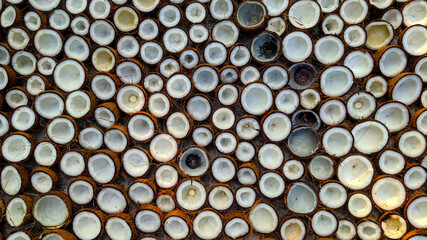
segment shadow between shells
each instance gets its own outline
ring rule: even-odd
[[[105,239],[121,240],[186,239],[361,239],[365,240],[388,239],[427,240],[426,147],[427,123],[427,2],[422,0],[249,0],[245,1],[217,0],[184,1],[180,0],[0,0],[0,240],[44,240]]]

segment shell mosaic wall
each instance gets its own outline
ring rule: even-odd
[[[253,0],[0,0],[0,240],[76,240],[106,239],[119,240],[187,239],[276,239],[291,240],[314,239],[386,239],[427,240],[427,160],[426,153],[427,117],[427,2],[422,0]]]

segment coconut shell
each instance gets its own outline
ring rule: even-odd
[[[100,149],[102,150],[98,150],[94,152],[93,152],[92,156],[98,154],[104,154],[108,156],[113,160],[115,167],[115,173],[113,179],[109,182],[113,182],[118,176],[120,171],[121,163],[120,159],[117,154],[109,150],[105,149]]]
[[[219,70],[220,76],[223,71],[231,68],[232,69],[237,72],[238,78],[240,75],[240,71],[236,66],[232,65],[226,65]],[[230,57],[231,52],[234,47],[232,47],[229,52],[228,54]],[[230,59],[228,56],[228,61],[230,61]],[[234,81],[232,82],[230,82],[230,84],[234,82],[236,82]],[[225,83],[224,81],[223,83]],[[221,81],[221,78],[220,79]]]
[[[30,96],[25,88],[20,86],[14,86],[16,87],[12,87],[8,89],[6,94],[5,94],[4,101],[9,107],[8,101],[7,103],[6,95],[8,93],[13,90],[16,90],[22,93],[28,101],[28,103],[30,99],[29,95]],[[15,108],[21,107],[19,106]],[[6,90],[1,90],[4,91]],[[6,87],[5,89],[7,89]]]
[[[223,210],[217,210],[212,206],[211,205],[212,209],[215,209],[215,211],[221,211],[219,212],[225,211],[229,211],[231,207],[235,204],[235,197],[234,199],[235,193],[231,187],[227,184],[222,183],[218,183],[213,185],[212,185],[207,193],[207,201],[209,204],[209,196],[213,189],[217,187],[222,187],[226,188],[231,191],[233,197],[233,201],[231,206],[230,207],[230,208]],[[220,216],[223,216],[223,214],[220,214]]]
[[[192,222],[187,214],[180,210],[176,209],[177,210],[173,210],[170,212],[164,217],[163,218],[163,225],[162,223],[163,227],[168,218],[174,216],[172,217],[177,217],[182,219],[186,222],[189,229],[189,233],[186,239],[190,236],[192,235]]]
[[[130,58],[126,58],[124,59],[120,59],[117,64],[118,65],[122,63],[130,62],[137,65],[140,69],[141,73],[141,79],[142,79],[144,72],[144,68],[142,64],[138,61],[134,59]],[[145,92],[145,88],[144,91],[144,95],[146,96]],[[117,72],[116,74],[117,78],[121,79],[117,76]],[[132,8],[131,6],[127,6],[127,7],[131,7]],[[137,10],[136,12],[138,12]]]
[[[407,202],[409,194],[408,195],[408,191],[402,179],[393,176],[387,175],[381,175],[375,177],[369,186],[370,192],[371,193],[367,195],[371,201],[373,208],[374,206],[381,211],[385,212],[392,213],[392,211],[398,211],[398,209],[402,208]],[[379,206],[377,206],[372,197],[375,194],[372,192],[372,188],[375,183],[379,180],[383,179],[384,178],[391,178],[400,182],[405,189],[405,191],[407,195],[405,198],[405,200],[401,205],[394,209],[389,210],[385,210],[383,209]]]
[[[205,94],[197,93],[193,94],[192,93],[190,98],[185,98],[185,106],[188,106],[189,100],[194,97],[202,97],[207,100],[211,108],[211,112],[207,118],[207,119],[211,119],[213,112],[214,106],[211,99],[210,99],[209,95]],[[190,119],[192,119],[194,118],[191,118],[190,113],[187,112],[189,110],[187,110],[186,109],[187,115]],[[215,91],[216,93],[216,90]],[[172,108],[171,109],[172,111]]]
[[[198,64],[194,69],[191,74],[191,76],[195,76],[194,75],[197,69],[201,68],[202,67],[208,67],[214,70],[215,70],[216,74],[217,73],[219,79],[219,71],[217,67],[206,63],[202,64]],[[192,78],[193,77],[189,78],[192,79]]]
[[[152,115],[151,113],[143,111],[141,111],[131,114],[131,117],[137,115],[143,115],[151,119],[154,125],[154,132],[153,136],[148,139],[144,141],[142,141],[142,143],[146,143],[150,141],[158,132],[159,131],[159,127],[157,122],[157,118]],[[126,125],[126,129],[129,129],[129,121],[127,121]],[[132,138],[132,141],[141,142],[139,141],[138,141]],[[149,157],[149,152],[144,150],[147,154]],[[165,118],[167,116],[166,114]],[[172,106],[172,104],[170,105]],[[170,108],[172,109],[172,107]]]
[[[379,174],[376,170],[376,167],[378,163],[378,161],[373,161],[371,159],[375,158],[373,156],[371,157],[367,155],[360,152],[354,151],[354,154],[352,150],[350,153],[340,158],[338,162],[337,161],[334,168],[334,173],[338,174],[338,169],[342,162],[347,158],[353,156],[360,156],[364,157],[370,161],[374,170],[373,173],[372,179],[369,185],[364,188],[370,188],[377,177],[380,173]],[[352,189],[348,187],[341,183],[347,190],[351,190],[356,191],[355,189]],[[378,151],[382,153],[385,149],[381,151]]]
[[[13,50],[9,47],[7,43],[6,42],[2,43],[4,42],[0,43],[0,47],[2,47],[6,49],[9,54],[10,56],[11,54],[11,53]],[[1,7],[4,7],[3,4],[0,4]],[[3,67],[4,66],[9,67],[5,65],[0,65]]]
[[[233,135],[236,140],[236,145],[235,149],[228,153],[226,154],[232,154],[236,151],[239,140],[239,138],[235,132],[230,130],[226,130],[222,131],[216,134],[213,138],[215,141],[217,137],[219,137],[220,134],[225,133],[229,133]],[[215,143],[215,147],[220,153],[224,153],[223,152],[219,150]]]
[[[154,179],[138,179],[136,180],[131,184],[129,186],[126,190],[126,192],[128,195],[130,187],[132,187],[133,184],[138,183],[142,183],[146,184],[153,190],[154,194],[154,196],[156,196],[157,188],[155,182],[154,184]]]
[[[407,128],[402,131],[400,131],[397,135],[395,139],[395,145],[396,147],[402,155],[409,159],[417,159],[425,155],[427,151],[427,146],[424,146],[425,148],[423,152],[418,156],[414,157],[408,156],[402,152],[401,151],[398,145],[399,145],[400,138],[404,135],[402,134],[404,134],[408,132],[414,131],[421,134],[421,135],[425,137],[421,132],[416,129]]]
[[[88,159],[88,151],[83,149],[75,149],[71,152],[76,152],[82,155],[84,161],[85,167],[82,172],[81,174],[83,175],[86,174],[87,169],[86,168],[87,163]],[[58,165],[60,165],[60,163],[62,160],[65,154],[71,150],[72,149],[67,148],[66,149],[62,149],[62,151],[60,152],[58,152],[58,156],[61,156],[57,158],[60,160],[59,161]],[[61,173],[62,173],[69,177],[74,177],[76,176],[71,176],[66,173],[63,171],[62,170],[61,166],[58,167],[61,169]]]
[[[369,217],[374,211],[375,208],[376,210],[376,204],[373,202],[372,197],[364,193],[360,192],[352,192],[354,193],[349,193],[347,197],[347,201],[345,205],[346,209],[347,212],[349,216],[352,216],[357,219],[359,219],[359,218],[352,215],[349,210],[348,207],[349,200],[353,195],[357,194],[361,194],[367,197],[370,201],[372,205],[372,209],[371,210],[367,215]]]
[[[10,166],[14,167],[17,171],[20,176],[21,180],[21,186],[17,194],[26,190],[29,185],[29,174],[27,170],[23,166],[16,164],[11,164],[4,167]],[[2,172],[4,169],[3,167]],[[1,221],[1,217],[0,219]]]
[[[294,214],[286,216],[282,218],[281,219],[279,225],[279,229],[277,231],[280,236],[280,230],[284,223],[288,220],[293,219],[297,219],[301,221],[305,227],[306,232],[305,230],[304,236],[305,236],[309,235],[309,231],[312,231],[311,227],[311,224],[309,224],[310,226],[307,226],[307,223],[304,221],[305,215]],[[311,220],[312,219],[308,220],[311,221]],[[330,239],[329,237],[328,239]]]
[[[39,167],[31,172],[31,176],[36,173],[38,172],[42,172],[46,174],[51,178],[52,182],[52,189],[55,189],[55,187],[58,181],[58,176],[54,171],[47,167]],[[31,187],[34,189],[34,186]]]
[[[384,212],[386,213],[382,213],[384,214],[380,216],[382,217],[380,217],[378,222],[380,227],[382,227],[381,225],[383,221],[386,221],[389,216],[392,215],[396,215],[400,217],[402,217],[402,218],[408,226],[407,220],[400,215],[399,213],[395,212]]]
[[[279,60],[279,58],[283,55],[282,52],[283,52],[282,39],[277,33],[269,31],[265,31],[261,32],[251,40],[249,52],[251,53],[251,57],[250,60],[256,60],[254,61],[260,64],[266,64],[273,63]],[[270,34],[277,38],[279,41],[279,48],[277,51],[277,56],[272,60],[271,60],[264,62],[260,61],[255,57],[253,57],[253,53],[252,53],[251,49],[255,39],[262,34],[267,34],[265,33]],[[263,21],[266,23],[267,23],[267,21]],[[267,19],[267,15],[266,13],[266,17]],[[319,20],[320,22],[320,17]],[[249,61],[248,63],[250,63]]]
[[[132,5],[128,6],[125,7],[128,7],[135,11],[136,15],[137,15],[138,19],[141,19],[141,15],[139,10],[135,7]],[[118,9],[122,7],[124,5],[119,5],[117,4],[116,6],[116,3],[113,3],[111,9],[111,13],[114,12],[114,14],[117,10]],[[138,30],[136,29],[132,31]]]
[[[259,174],[259,170],[256,164],[252,162],[248,162],[244,163],[239,166],[239,170],[243,168],[249,168],[253,170],[256,175],[257,179],[257,183],[258,182],[260,177]]]
[[[378,66],[379,66],[379,61],[382,56],[385,52],[387,50],[391,48],[397,48],[401,49],[401,47],[397,45],[390,45],[386,46],[380,49],[376,52],[375,51],[374,57],[375,65]],[[405,54],[406,56],[406,51]]]
[[[53,121],[54,120],[58,118],[64,118],[68,120],[72,123],[74,130],[74,134],[73,139],[69,142],[65,144],[64,145],[68,144],[74,141],[76,141],[78,133],[78,129],[79,129],[77,124],[73,117],[66,115],[62,115],[55,117],[50,120],[47,125],[50,125]],[[48,136],[48,127],[45,128],[46,136]],[[55,143],[52,139],[48,138],[56,145],[60,145],[62,144]]]
[[[329,126],[321,133],[319,143],[319,148],[325,148],[323,144],[323,142],[324,136],[327,131],[331,129],[339,128],[347,130],[351,135],[350,136],[353,142],[352,146],[350,149],[344,156],[352,152],[354,143],[354,137],[351,133],[351,129],[349,129],[349,127],[343,124],[344,125],[335,125]],[[334,163],[335,164],[336,162],[334,158],[338,158],[337,157],[336,155],[331,155],[325,151],[325,154],[329,156]],[[335,169],[333,174],[334,176],[336,172]],[[348,116],[348,112],[347,110],[347,114]]]
[[[138,59],[145,64],[152,66],[157,66],[156,68],[156,72],[154,73],[160,73],[160,62],[161,62],[165,59],[163,58],[157,63],[153,64],[149,62],[144,61],[142,56],[142,52],[144,51],[139,51],[138,55],[139,57]],[[160,46],[164,54],[166,51],[164,45],[155,40],[151,40],[149,41],[143,41],[140,43],[140,47],[141,46],[146,43],[154,43],[159,45],[157,46]],[[149,19],[154,21],[159,25],[157,20],[149,18],[144,18],[144,20],[148,20]],[[162,80],[164,76],[160,74],[159,74],[162,78]],[[160,35],[159,33],[158,35]],[[160,33],[160,30],[159,31]]]
[[[164,82],[164,88],[166,88],[167,82],[174,76],[179,74],[188,77],[190,81],[190,89],[188,94],[182,98],[173,98],[171,95],[170,98],[172,99],[171,102],[172,103],[171,106],[174,105],[178,105],[181,101],[185,101],[193,96],[195,89],[192,78],[189,74],[178,72],[177,72],[173,74]],[[160,91],[166,95],[169,95],[165,89],[164,93],[163,91]],[[177,100],[178,102],[178,103],[176,102]]]
[[[27,208],[26,212],[21,224],[20,224],[16,226],[9,226],[13,228],[17,228],[22,226],[30,222],[31,217],[32,219],[32,215],[33,203],[34,203],[32,198],[26,195],[19,195],[12,199],[19,198],[20,198],[24,201]],[[7,214],[9,212],[5,213]],[[7,211],[7,209],[5,210]]]
[[[305,176],[306,176],[307,172],[309,172],[309,169],[308,171],[305,163],[300,161],[296,159],[291,159],[293,158],[284,160],[283,165],[282,167],[280,167],[282,175],[287,182],[290,182],[297,181]],[[296,179],[289,179],[285,176],[284,165],[287,164],[285,163],[292,160],[296,160],[302,164],[302,170],[303,172],[301,177]]]
[[[156,206],[154,206],[150,204],[145,204],[141,205],[137,210],[136,209],[133,215],[136,216],[137,213],[144,210],[148,210],[154,212],[159,215],[161,222],[164,218],[164,216],[161,210]]]
[[[362,219],[358,221],[356,225],[358,226],[360,223],[365,222],[372,222],[379,226],[380,228],[380,232],[381,230],[380,238],[378,239],[383,239],[384,237],[384,233],[381,227],[380,223],[377,222],[371,218],[362,218]]]
[[[99,195],[99,192],[105,188],[112,188],[119,191],[123,195],[126,200],[126,206],[123,212],[126,212],[129,207],[130,203],[128,196],[127,191],[125,191],[121,185],[115,184],[105,184],[97,190],[97,195],[95,196]]]
[[[228,155],[218,155],[212,162],[211,167],[214,161],[215,162],[216,159],[221,158],[227,158],[234,166],[234,167],[236,170],[235,176],[229,181],[227,182],[233,181],[237,175],[238,167],[236,162],[234,158],[233,158]],[[258,177],[258,169],[254,163],[253,166],[255,166],[255,169],[253,169],[255,173],[256,175],[257,173],[257,179]],[[222,182],[218,179],[215,179],[219,182]],[[212,171],[212,169],[210,166],[210,171]],[[243,166],[242,164],[241,168]]]
[[[207,35],[208,35],[206,39],[207,40],[201,41],[203,42],[193,43],[195,48],[203,47],[206,43],[207,42],[213,37],[213,36],[209,30],[208,28]],[[202,25],[202,26],[207,28],[207,26],[203,24],[203,22],[201,22],[201,23],[193,24],[188,28],[189,30],[193,28],[193,27],[198,25]],[[207,11],[206,14],[207,17],[209,17],[209,11]],[[188,34],[189,36],[189,33]]]
[[[123,133],[126,137],[127,142],[126,149],[130,144],[130,139],[129,134],[127,128],[128,130],[128,128],[124,126],[119,124],[116,124],[106,130],[107,133],[110,130],[118,130]]]
[[[94,179],[84,176],[79,176],[75,178],[74,178],[67,187],[67,194],[69,191],[70,185],[75,182],[78,181],[84,181],[88,183],[92,186],[94,195],[97,191],[98,193],[98,187],[95,181],[92,180]],[[80,204],[73,202],[75,204],[80,205]],[[93,198],[91,201],[92,202]]]
[[[269,16],[268,15],[268,9],[263,2],[255,2],[263,6],[265,11],[265,15],[262,17],[262,21],[260,22],[258,26],[251,28],[243,26],[238,20],[237,16],[237,12],[240,7],[247,1],[244,1],[238,5],[235,11],[236,11],[234,17],[232,16],[233,17],[232,22],[236,24],[238,27],[247,32],[254,32],[258,30],[262,29],[267,25]],[[253,17],[252,21],[256,22],[256,16],[253,16]]]
[[[405,73],[401,73],[397,75],[390,80],[388,84],[389,86],[388,91],[390,98],[392,97],[392,93],[395,85],[396,85],[399,80],[406,76],[410,75],[414,75],[416,73],[407,72],[403,72]]]
[[[117,60],[120,59],[118,54],[116,50],[108,46],[102,46],[102,48],[108,49],[112,53],[114,60],[114,64],[111,68],[111,69],[107,71],[105,69],[93,70],[90,71],[97,71],[92,73],[94,74],[99,73],[108,73],[114,69],[116,68],[117,64]],[[93,53],[100,48],[96,48],[92,47],[90,54],[90,56],[93,56]],[[115,34],[116,36],[118,35],[116,34]],[[93,62],[92,65],[94,65]],[[104,18],[103,20],[105,20]],[[112,26],[114,26],[113,24]]]
[[[411,126],[416,128],[417,125],[416,122],[419,116],[423,113],[427,111],[427,108],[423,108],[418,110],[412,115],[411,120],[410,122]]]
[[[125,213],[114,213],[116,214],[112,214],[108,215],[107,220],[107,221],[112,218],[120,218],[124,220],[129,225],[132,234],[131,239],[133,239],[133,237],[137,236],[137,231],[134,222],[132,218],[129,214]]]
[[[42,12],[38,10],[34,9],[31,10],[36,13],[40,18],[40,28],[38,29],[43,29],[48,28],[48,20],[46,14],[45,14]]]
[[[116,40],[119,32],[116,26],[112,21],[109,20],[107,20],[111,18],[106,17],[108,18],[101,19],[97,19],[94,21],[92,23],[98,20],[101,20],[106,22],[113,28],[114,32],[114,39],[111,41],[114,42]],[[110,14],[111,16],[115,5],[110,3],[111,6]],[[99,45],[105,47],[112,49],[115,49],[113,48],[108,47],[110,46],[103,45]],[[136,11],[137,15],[139,11]],[[118,56],[117,53],[114,55]],[[131,7],[133,6],[129,6],[127,7]],[[120,58],[115,58],[118,59]],[[109,43],[108,45],[110,45]]]
[[[5,213],[6,207],[3,199],[1,197],[0,199],[0,222],[2,221],[5,215]]]
[[[409,240],[411,237],[416,236],[427,236],[427,230],[417,229],[415,229],[411,231],[406,234],[402,237],[402,240]]]
[[[35,237],[35,233],[34,235],[33,231],[27,230],[15,230],[15,229],[11,232],[10,232],[5,239],[10,239],[10,236],[15,233],[19,232],[23,232],[24,233],[28,236],[29,236],[30,239],[36,239]],[[1,238],[2,236],[0,235],[0,239],[3,239]],[[19,237],[18,239],[20,239]]]
[[[5,29],[14,28],[12,27],[19,26],[23,21],[23,17],[24,17],[22,12],[17,6],[13,6],[17,4],[10,5],[2,4],[4,5],[2,9],[3,10],[10,6],[13,8],[14,8],[16,14],[15,19],[11,26],[4,28]],[[2,28],[4,27],[2,26],[1,26]]]
[[[178,170],[180,169],[178,165],[176,164],[174,160],[176,158],[174,158],[168,162],[162,162],[158,164],[155,170],[156,173],[160,167],[165,166],[170,166],[174,168],[177,172],[178,174],[178,178],[176,183],[171,187],[167,188],[163,188],[162,186],[158,186],[157,181],[156,183],[156,187],[160,188],[157,190],[162,191],[164,189],[171,189],[180,184],[181,182],[179,181],[181,177],[182,176],[180,176],[182,172]],[[154,181],[156,180],[154,176]]]
[[[316,192],[316,194],[318,201],[318,208],[321,209],[327,210],[331,212],[335,212],[337,208],[331,208],[323,205],[320,199],[320,189],[325,185],[329,183],[336,183],[344,187],[346,191],[347,194],[348,194],[348,192],[346,188],[341,182],[334,180],[324,180],[319,187],[319,191]],[[347,202],[349,197],[347,196],[347,198],[344,204],[340,207],[338,209],[345,206]]]
[[[64,227],[68,225],[71,221],[71,217],[73,213],[72,203],[68,196],[68,195],[63,192],[59,191],[49,191],[49,192],[42,194],[34,201],[34,205],[35,204],[39,201],[38,200],[45,196],[50,195],[54,195],[63,200],[66,206],[68,211],[68,215],[66,219],[63,224],[56,226],[51,227],[47,227],[45,228],[52,229],[56,229]],[[42,224],[35,219],[35,220],[39,225],[43,226]],[[32,215],[34,216],[35,207],[34,209],[33,207]]]
[[[181,51],[180,52],[180,56],[181,58],[181,54],[186,51],[194,51],[197,55],[198,59],[199,57],[199,61],[198,63],[200,63],[201,55],[200,57],[199,50],[193,47],[186,47]],[[180,67],[179,72],[188,72],[194,68],[188,68],[190,69],[185,68],[181,62],[182,61],[179,61]],[[207,8],[203,5],[203,6],[205,9]],[[160,46],[162,46],[161,43]],[[199,64],[195,65],[197,66]]]
[[[8,82],[6,86],[2,91],[5,91],[9,87],[16,86],[17,76],[15,71],[10,67],[6,65],[0,65],[6,72],[8,76]],[[2,46],[7,47],[5,48],[9,50],[9,53],[11,53],[11,51],[9,47],[2,44]]]
[[[104,107],[108,109],[112,112],[116,120],[116,122],[120,115],[120,112],[115,102],[107,102],[99,105],[97,106],[99,107]]]
[[[77,240],[77,238],[71,233],[65,230],[61,229],[54,229],[52,230],[47,230],[42,233],[39,237],[38,239],[41,239],[45,236],[52,233],[57,234],[66,240]]]
[[[402,31],[401,31],[399,36],[398,39],[398,44],[401,46],[403,46],[403,38],[406,33],[410,28],[418,26],[418,27],[420,26],[425,28],[425,26],[419,24],[415,24],[415,25],[410,26],[406,28]],[[408,55],[413,56],[413,55],[405,50],[405,51]],[[407,1],[409,3],[413,1]],[[403,25],[403,22],[402,23]]]
[[[28,156],[24,159],[20,161],[16,162],[12,162],[12,163],[19,163],[27,161],[33,153],[35,146],[35,142],[32,136],[24,132],[13,132],[6,137],[6,138],[14,135],[20,135],[24,137],[30,142],[31,146],[30,152],[29,152]],[[3,156],[2,156],[6,161],[11,162],[9,159],[8,159]],[[1,142],[1,147],[3,144],[3,142]],[[2,155],[1,153],[0,155]]]
[[[39,93],[39,94],[35,96],[35,101],[42,95],[46,93],[50,93],[54,94],[60,98],[64,103],[63,111],[60,113],[58,114],[60,115],[64,114],[65,110],[65,103],[66,99],[63,94],[63,93],[57,90],[46,90]],[[43,119],[45,117],[43,117],[36,111],[35,110],[36,115]]]
[[[408,194],[406,198],[405,202],[402,206],[402,208],[404,204],[404,212],[403,210],[405,220],[408,220],[407,212],[408,208],[409,205],[415,200],[420,197],[427,197],[427,194],[422,192],[420,193],[416,192],[416,193],[410,195]]]
[[[259,180],[258,183],[258,188],[260,193],[267,199],[279,199],[283,198],[283,195],[287,193],[286,190],[286,185],[285,180],[287,179],[281,172],[274,170],[266,170],[268,171],[263,171],[260,177],[258,178],[261,179],[265,174],[270,173],[274,173],[281,177],[284,183],[284,186],[283,193],[276,197],[272,198],[269,197],[263,194],[260,187],[259,186]]]
[[[183,4],[176,4],[172,2],[164,2],[160,1],[160,4],[155,8],[159,9],[159,13],[158,11],[156,20],[157,18],[160,22],[160,11],[163,7],[168,6],[174,6],[179,10],[180,16],[180,20],[176,25],[176,27],[181,26],[182,23],[185,16],[183,13],[183,11],[181,10],[182,6],[178,6]],[[163,27],[165,26],[160,26],[160,25],[158,26]]]
[[[292,211],[288,206],[287,201],[288,195],[290,192],[291,187],[295,185],[293,184],[291,184],[285,185],[285,191],[283,195],[284,202],[284,206],[294,215],[291,216],[297,216],[295,217],[302,216],[311,216],[315,213],[317,212],[319,205],[320,207],[319,203],[320,201],[318,197],[318,192],[312,185],[307,182],[297,181],[293,182],[296,183],[302,183],[309,187],[313,192],[315,195],[317,199],[317,204],[313,211],[310,212],[305,214]]]
[[[118,94],[117,94],[123,87],[128,86],[132,86],[137,88],[142,91],[144,99],[145,99],[144,104],[141,109],[140,111],[143,111],[146,107],[148,103],[148,100],[146,92],[142,86],[136,84],[130,83],[129,83],[122,85],[117,91],[115,97],[114,96],[116,105],[121,112],[126,115],[131,115],[136,113],[134,112],[128,113],[124,111],[121,109],[120,108],[118,104],[119,99],[117,97]]]
[[[19,111],[19,108],[24,107],[29,107],[34,113],[34,117],[35,117],[33,125],[31,126],[26,130],[24,131],[29,132],[33,130],[37,127],[39,122],[39,117],[37,113],[36,115],[36,110],[33,108],[35,107],[25,106],[24,105],[19,107],[14,111]],[[10,114],[9,125],[17,131],[21,131],[15,127],[12,122],[12,118],[13,114],[11,116]],[[0,107],[2,107],[1,105],[0,103]]]
[[[268,139],[269,142],[278,143],[285,141],[285,139],[287,139],[289,135],[285,138],[283,140],[279,140],[275,141],[276,140],[271,140],[264,131],[264,130],[263,126],[266,119],[271,115],[275,113],[278,113],[286,115],[286,114],[280,111],[276,110],[271,110],[266,112],[261,120],[260,125],[260,131],[264,139]],[[290,128],[294,127],[292,125],[291,124]],[[291,123],[292,124],[292,123],[291,119],[289,119]]]
[[[117,76],[116,75],[109,72],[97,72],[91,76],[91,80],[92,82],[93,78],[99,75],[105,75],[112,79],[116,87],[121,85],[121,83]],[[90,45],[89,40],[84,39],[88,42],[89,47]],[[81,37],[83,36],[78,36]]]
[[[161,191],[156,194],[155,195],[156,200],[159,197],[163,195],[168,195],[170,196],[172,201],[173,201],[175,205],[175,209],[177,205],[178,207],[178,204],[176,200],[175,192],[171,191],[173,190],[166,189]],[[160,210],[160,208],[163,206],[158,206]],[[164,214],[166,214],[169,212],[164,212]],[[156,202],[157,204],[157,201]]]
[[[55,71],[57,66],[64,61],[71,60],[75,61],[76,62],[83,68],[84,74],[85,75],[84,80],[81,87],[78,89],[81,89],[85,87],[88,81],[88,70],[85,64],[82,62],[78,60],[67,58],[66,58],[59,62],[58,62],[53,71]],[[55,86],[60,89],[61,89],[60,86],[57,85],[55,81]],[[61,91],[66,92],[68,92],[69,91],[63,90]],[[66,29],[68,29],[67,27]]]
[[[216,99],[219,99],[220,99],[219,92],[222,87],[227,86],[231,86],[236,87],[238,96],[240,96],[241,93],[240,93],[238,88],[232,83],[221,83],[223,84],[219,84],[216,88],[215,91],[215,95]],[[213,107],[212,103],[210,99],[208,99],[209,102],[211,106],[211,109],[213,109]],[[239,99],[238,98],[234,104],[226,105],[228,106],[232,106],[237,103]],[[236,123],[238,122],[236,121],[235,121]],[[221,100],[217,100],[219,101]],[[237,118],[236,119],[237,121]]]
[[[199,149],[201,149],[206,154],[208,163],[209,164],[208,168],[206,172],[199,176],[197,177],[200,177],[206,175],[209,171],[211,167],[212,163],[211,158],[209,153],[204,147],[196,145],[192,145],[185,148],[179,152],[176,158],[177,160],[177,166],[173,166],[178,168],[177,169],[177,170],[180,175],[185,176],[186,176],[186,174],[179,166],[179,159],[182,157],[183,153],[187,151],[188,149],[196,147]]]
[[[93,213],[94,214],[99,218],[101,227],[100,233],[93,239],[99,239],[99,237],[103,235],[105,230],[105,227],[106,217],[103,212],[100,211],[96,209],[88,208],[83,208],[81,209],[75,213],[73,218],[78,214],[81,212],[85,212],[84,211]]]
[[[88,112],[84,115],[80,117],[76,118],[77,117],[72,116],[73,118],[78,119],[86,118],[90,116],[92,116],[93,112],[97,105],[97,99],[92,92],[84,90],[75,90],[77,91],[81,91],[85,93],[89,96],[90,102],[89,101],[90,107],[90,108]],[[71,115],[68,111],[66,112],[70,115]]]
[[[157,119],[166,119],[172,112],[174,107],[174,103],[165,91],[161,90],[162,91],[156,91],[151,93],[148,97],[148,102],[150,101],[152,96],[156,94],[162,94],[168,101],[170,105],[168,112],[163,116],[161,117],[156,117],[151,114],[149,110],[146,112],[140,112],[142,113],[150,116],[150,119],[151,117],[153,121],[157,126]],[[158,127],[155,128],[158,129]],[[148,107],[148,104],[147,105]]]
[[[270,203],[261,200],[257,200],[251,208],[247,214],[249,220],[249,218],[250,212],[257,206],[261,203],[265,204],[270,206],[276,214],[277,217],[280,222],[280,215],[278,211],[275,206],[274,206]],[[271,232],[271,234],[277,232],[277,231],[280,227],[279,223],[277,223],[277,227]],[[254,228],[253,230],[256,232],[256,231]],[[251,226],[252,224],[252,223],[250,224]],[[250,221],[248,222],[250,223]]]
[[[47,79],[45,76],[39,73],[35,73],[31,75],[30,78],[33,76],[37,76],[38,77],[44,82],[45,86],[45,91],[41,92],[43,93],[47,92],[50,86],[51,86],[51,82],[48,80]],[[31,94],[30,96],[32,97]]]
[[[240,94],[238,102],[238,107],[244,111],[244,116],[239,119],[246,117],[250,117],[254,116],[254,118],[258,118],[250,113],[247,113],[244,109],[242,105],[241,99],[241,95],[246,88],[254,83],[258,83],[262,84],[269,89],[270,89],[265,83],[260,80],[259,80],[248,83],[242,87],[238,86],[235,87],[238,87],[239,93]],[[263,115],[272,110],[275,104],[274,102],[274,98],[273,91],[271,91],[272,97],[272,103],[270,108],[266,110],[262,113],[258,114],[257,116]],[[240,76],[239,74],[239,79],[241,79]]]
[[[355,126],[364,122],[371,121],[371,122],[375,122],[383,126],[386,130],[388,134],[389,135],[386,143],[385,143],[383,148],[371,153],[372,154],[367,154],[357,151],[357,150],[354,145],[355,145],[356,142],[360,141],[360,139],[355,139],[353,134],[353,136],[354,140],[352,149],[348,155],[346,155],[346,157],[349,155],[361,155],[367,157],[369,160],[370,158],[366,156],[369,155],[374,155],[378,153],[383,151],[388,145],[391,140],[390,137],[390,132],[389,132],[387,127],[381,122],[372,118],[372,116],[369,118],[363,119],[356,122],[353,126]],[[345,125],[345,122],[344,123]]]
[[[379,161],[378,161],[383,153],[389,150],[394,151],[404,156],[400,151],[399,149],[391,148],[385,148],[375,156],[375,159],[379,159],[376,161],[375,160],[373,164],[375,168],[375,169],[379,169],[382,172],[382,169],[380,168]],[[408,164],[406,160],[403,168],[397,175],[402,175],[403,169],[409,169],[408,168]],[[382,173],[386,174],[388,173],[384,173],[384,172]]]
[[[210,125],[200,125],[196,128],[201,127],[208,129],[212,134],[213,137],[215,132],[212,126]]]
[[[187,119],[189,123],[189,129],[187,133],[184,137],[178,138],[176,138],[177,140],[184,139],[188,137],[192,132],[194,128],[194,124],[193,120],[189,114],[184,111],[178,111],[173,113],[180,113],[184,114]],[[169,118],[170,114],[168,117]],[[175,138],[174,136],[173,137]]]
[[[365,21],[368,17],[369,19],[369,6],[366,7],[368,7],[368,11],[366,17],[359,22],[359,23]],[[343,2],[340,1],[340,5],[337,10],[340,10],[337,12],[340,12],[343,7],[342,4],[343,6]],[[368,4],[368,2],[364,1],[365,2]],[[341,13],[340,16],[341,18]],[[346,23],[345,20],[344,22]]]

